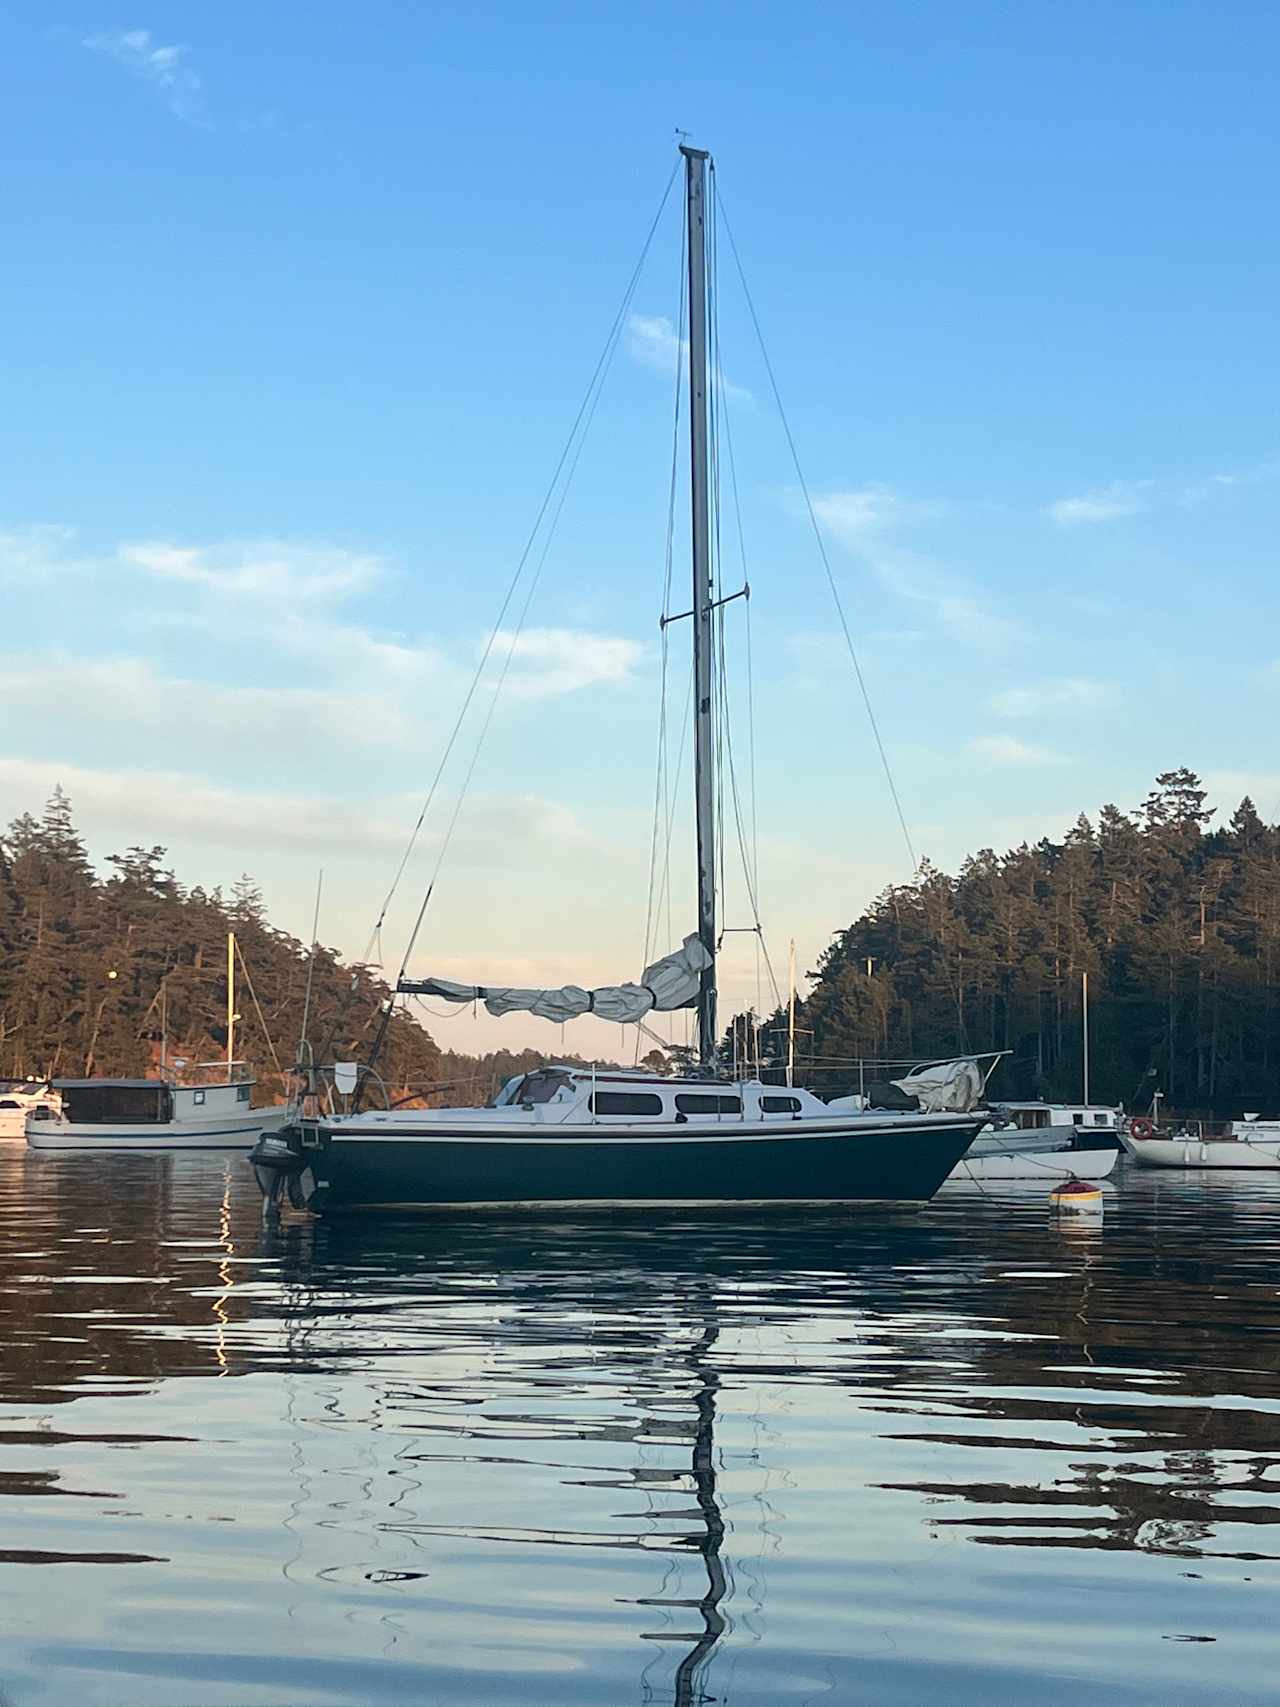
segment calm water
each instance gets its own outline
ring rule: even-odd
[[[238,1157],[55,1157],[0,1151],[0,1696],[12,1707],[291,1707],[333,1704],[889,1703],[1220,1703],[1273,1701],[1280,1667],[1280,1179],[1125,1177],[1096,1230],[1055,1228],[1041,1188],[996,1197],[957,1187],[926,1210],[804,1220],[694,1218],[661,1227],[519,1221],[320,1224],[264,1232],[247,1166]]]

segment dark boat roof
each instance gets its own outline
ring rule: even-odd
[[[94,1077],[74,1079],[56,1079],[51,1082],[51,1088],[58,1091],[85,1088],[121,1088],[138,1089],[149,1088],[160,1089],[167,1088],[167,1082],[163,1080],[140,1078],[110,1078]]]

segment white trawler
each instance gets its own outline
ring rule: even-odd
[[[32,1150],[132,1150],[251,1149],[264,1133],[280,1129],[289,1114],[288,1105],[253,1106],[256,1080],[243,1061],[234,1059],[237,1021],[235,983],[237,947],[234,933],[227,933],[226,1057],[208,1062],[169,1061],[164,981],[160,984],[161,1038],[158,1077],[118,1078],[99,1076],[53,1079],[50,1098],[30,1108],[25,1119],[26,1142]]]
[[[696,1008],[699,1072],[686,1078],[549,1066],[514,1081],[490,1108],[360,1110],[362,1083],[347,1112],[302,1120],[256,1146],[252,1159],[269,1206],[282,1198],[318,1210],[421,1208],[845,1203],[866,1199],[929,1199],[963,1156],[987,1117],[973,1112],[983,1079],[970,1062],[936,1093],[929,1113],[895,1113],[824,1102],[808,1092],[728,1079],[718,1072],[716,975],[720,646],[724,606],[749,590],[724,594],[715,579],[712,482],[720,460],[711,454],[708,399],[718,376],[718,360],[709,359],[708,294],[709,225],[707,152],[683,146],[687,243],[687,397],[691,477],[692,607],[662,621],[692,621],[697,927],[678,949],[648,965],[637,982],[595,988],[522,989],[400,976],[396,991],[458,1003],[482,1003],[492,1015],[526,1011],[560,1023],[586,1013],[639,1026],[650,1013]]]
[[[264,1133],[282,1127],[288,1114],[287,1106],[253,1107],[252,1097],[255,1081],[240,1063],[215,1062],[194,1067],[186,1083],[167,1078],[114,1078],[56,1079],[51,1083],[58,1105],[36,1106],[26,1117],[27,1146],[35,1150],[115,1150],[251,1149]]]

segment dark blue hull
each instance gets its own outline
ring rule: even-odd
[[[793,1123],[751,1135],[714,1128],[666,1138],[613,1135],[597,1127],[572,1134],[487,1137],[443,1131],[399,1135],[334,1131],[322,1126],[294,1151],[303,1169],[290,1196],[318,1211],[366,1209],[531,1207],[560,1205],[787,1204],[929,1199],[966,1152],[982,1123],[976,1116],[959,1116],[924,1128],[889,1119],[802,1134]],[[268,1190],[269,1171],[259,1166],[259,1179]]]

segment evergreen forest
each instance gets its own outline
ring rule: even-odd
[[[1280,1115],[1280,827],[1264,823],[1251,799],[1243,798],[1227,824],[1214,825],[1200,778],[1186,768],[1164,772],[1136,811],[1104,805],[1094,821],[1082,814],[1064,839],[973,853],[953,877],[923,861],[912,883],[888,888],[824,951],[794,1020],[797,1079],[817,1086],[856,1088],[856,1060],[935,1059],[965,1052],[1008,1051],[989,1084],[990,1099],[1076,1100],[1082,1095],[1084,974],[1088,980],[1091,1099],[1145,1109],[1156,1090],[1179,1113],[1239,1116],[1245,1109]],[[788,1017],[785,1003],[762,1025],[761,1054],[776,1067],[786,1059]]]
[[[1140,807],[1079,817],[1064,839],[973,853],[954,876],[923,861],[912,882],[887,888],[823,953],[795,1016],[796,1077],[822,1090],[898,1075],[897,1063],[984,1051],[1007,1051],[990,1084],[991,1098],[1077,1099],[1082,1093],[1084,986],[1088,982],[1091,1099],[1145,1109],[1156,1090],[1180,1114],[1280,1113],[1280,826],[1266,824],[1247,796],[1225,824],[1216,824],[1197,775],[1179,768],[1161,775]],[[57,789],[38,817],[24,812],[0,837],[0,1076],[137,1075],[155,1071],[160,1059],[217,1060],[226,1050],[226,937],[234,931],[244,964],[237,976],[237,1054],[255,1063],[269,1095],[293,1060],[311,976],[309,1034],[317,1059],[366,1058],[391,992],[373,967],[346,963],[330,948],[305,944],[269,924],[258,888],[246,875],[224,892],[183,886],[166,865],[164,847],[130,846],[95,873],[65,794]],[[394,1011],[378,1066],[396,1097],[480,1103],[506,1078],[546,1058],[535,1050],[478,1056],[442,1051],[410,1011]],[[745,1046],[756,1016],[738,1016],[725,1037],[740,1061],[758,1051],[775,1079],[787,1054],[786,1002],[759,1025],[759,1043]]]
[[[266,1090],[279,1088],[294,1057],[311,972],[309,1033],[319,1056],[365,1057],[390,991],[369,967],[345,965],[332,949],[304,944],[268,924],[259,890],[244,876],[226,893],[182,886],[165,864],[165,848],[136,846],[107,858],[108,876],[96,875],[74,822],[69,801],[59,788],[38,818],[24,812],[0,838],[0,1076],[136,1076],[156,1071],[163,1047],[167,1061],[203,1062],[225,1057],[227,1042],[227,934],[234,931],[243,965],[237,965],[235,1054],[254,1063]],[[384,1078],[399,1087],[432,1082],[440,1076],[441,1053],[425,1030],[399,1010],[390,1024],[382,1059]]]

